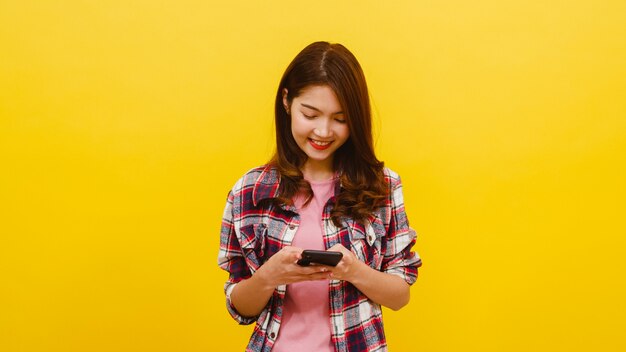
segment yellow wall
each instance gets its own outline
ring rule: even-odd
[[[626,319],[624,274],[626,186],[626,1],[399,1],[387,6],[378,1],[261,2],[153,1],[0,1],[0,9],[0,351],[180,351],[243,350],[251,329],[236,325],[225,311],[222,286],[227,275],[216,267],[220,220],[227,191],[243,172],[265,161],[272,152],[272,100],[278,79],[293,56],[312,40],[343,42],[360,59],[370,84],[376,115],[377,152],[403,178],[409,219],[420,235],[417,247],[425,262],[409,306],[398,312],[384,312],[391,351],[625,351],[623,332]]]

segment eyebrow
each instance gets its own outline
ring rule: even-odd
[[[305,107],[316,111],[322,113],[322,111],[315,107],[311,106],[307,104],[301,103],[301,105]],[[336,115],[343,114],[343,111],[341,111],[333,113],[333,115]]]

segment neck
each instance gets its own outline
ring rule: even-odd
[[[305,179],[312,181],[323,181],[331,179],[334,175],[334,170],[332,164],[332,159],[329,159],[321,161],[307,160],[301,170]]]

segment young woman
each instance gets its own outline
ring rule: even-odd
[[[421,260],[411,249],[417,237],[409,225],[404,209],[401,183],[398,175],[385,167],[375,156],[372,138],[369,96],[364,75],[356,58],[343,45],[317,41],[303,49],[289,65],[280,82],[275,101],[276,153],[269,163],[246,173],[230,191],[224,213],[218,262],[230,274],[225,289],[228,312],[242,325],[257,322],[246,351],[385,351],[386,345],[380,305],[396,310],[409,303],[409,287],[416,279]],[[297,263],[305,249],[341,252],[343,256],[336,266],[320,265],[302,266]]]

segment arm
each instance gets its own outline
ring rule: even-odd
[[[235,217],[238,199],[236,195],[241,187],[241,180],[229,194],[223,216],[220,240],[220,248],[218,256],[218,265],[229,273],[229,278],[225,285],[226,302],[227,308],[232,317],[241,324],[249,324],[253,323],[266,306],[277,286],[301,281],[327,279],[329,274],[326,268],[318,267],[301,267],[296,264],[303,249],[292,247],[285,247],[271,257],[255,271],[247,262],[238,235],[239,230]]]
[[[329,249],[342,252],[344,256],[342,260],[335,268],[331,268],[333,278],[348,281],[374,302],[396,310],[400,309],[408,303],[410,298],[410,285],[415,282],[417,275],[417,268],[422,265],[418,255],[410,250],[416,241],[416,234],[409,226],[404,207],[401,181],[395,173],[390,179],[390,190],[389,223],[387,231],[382,240],[386,241],[383,260],[381,268],[377,270],[362,262],[349,250],[339,243]]]
[[[331,251],[339,251],[343,253],[343,257],[340,263],[334,268],[330,267],[331,274],[331,278],[348,281],[352,284],[370,299],[376,303],[387,307],[393,310],[398,310],[406,305],[409,301],[410,295],[409,284],[401,277],[376,270],[357,259],[356,255],[339,243],[329,249]]]
[[[241,315],[249,317],[257,316],[264,309],[277,286],[296,282],[329,279],[328,268],[318,266],[302,267],[296,264],[297,260],[301,258],[302,249],[295,247],[285,247],[274,255],[264,264],[249,278],[238,283],[233,289],[230,297],[232,302],[236,309]]]

